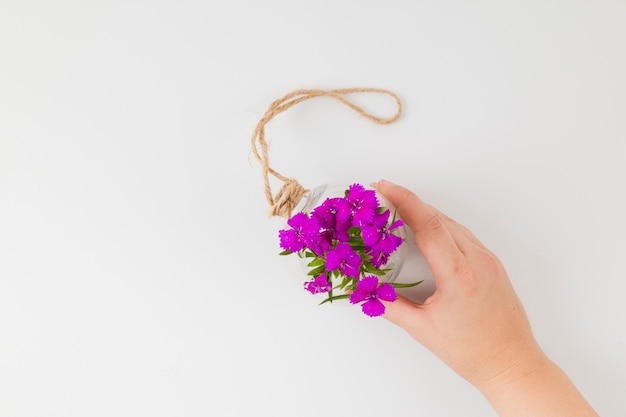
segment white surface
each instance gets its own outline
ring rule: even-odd
[[[267,218],[259,167],[249,156],[249,140],[254,126],[271,101],[293,89],[367,86],[392,89],[402,97],[406,110],[400,122],[378,127],[330,99],[314,100],[291,109],[268,126],[273,166],[310,188],[326,182],[368,182],[383,177],[402,183],[474,231],[504,262],[544,349],[569,375],[602,416],[625,416],[626,359],[625,199],[626,157],[626,4],[622,1],[335,1],[301,2],[269,0],[263,2],[169,1],[2,1],[0,10],[0,416],[320,416],[494,416],[480,394],[392,324],[363,316],[356,308],[318,307],[278,255],[276,222]],[[391,104],[378,98],[358,97],[360,103],[381,114],[392,113]],[[415,262],[417,277],[428,273]]]

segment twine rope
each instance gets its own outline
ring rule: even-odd
[[[299,202],[304,194],[309,191],[302,186],[297,180],[284,176],[273,169],[269,163],[269,147],[265,137],[265,127],[275,116],[304,101],[317,97],[329,97],[339,101],[352,109],[360,115],[378,124],[389,124],[398,120],[402,112],[402,105],[399,97],[391,91],[373,88],[346,88],[344,89],[325,90],[319,89],[301,89],[293,91],[272,102],[258,123],[252,135],[252,153],[261,164],[264,183],[264,190],[266,198],[270,206],[269,216],[290,217],[293,209]],[[397,111],[392,117],[386,118],[378,117],[368,112],[361,107],[348,100],[344,95],[356,93],[375,93],[388,95],[393,98],[397,105]],[[271,188],[269,174],[284,182],[274,197]]]

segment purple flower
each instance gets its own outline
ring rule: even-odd
[[[371,317],[382,315],[385,311],[385,306],[380,300],[392,302],[396,300],[397,296],[392,285],[388,283],[383,283],[379,285],[377,276],[366,276],[358,282],[355,290],[350,296],[350,302],[353,304],[359,303],[365,301],[362,305],[362,312]]]
[[[318,243],[312,246],[311,248],[316,255],[322,258],[326,252],[332,247],[332,238],[333,240],[332,232],[328,231],[322,231],[320,234]]]
[[[344,223],[350,221],[351,211],[351,207],[348,201],[344,198],[339,197],[337,198],[328,198],[320,205],[312,211],[312,217],[316,217],[321,227],[327,229],[334,229],[337,223]]]
[[[379,269],[383,266],[387,264],[390,256],[390,253],[382,251],[375,247],[368,252],[370,256],[370,261],[373,266]]]
[[[297,252],[301,250],[305,247],[314,247],[319,244],[320,236],[320,227],[316,219],[310,218],[304,213],[300,212],[291,217],[287,222],[291,229],[283,230],[279,230],[280,246],[286,250],[292,252]]]
[[[324,293],[331,291],[331,285],[328,281],[327,277],[323,274],[314,279],[313,281],[305,282],[304,287],[305,289],[313,294]]]
[[[346,198],[350,205],[352,210],[353,220],[354,225],[360,226],[371,222],[378,209],[379,204],[374,190],[366,190],[361,184],[354,184],[349,187]]]
[[[311,217],[317,219],[320,227],[331,232],[334,239],[341,241],[347,241],[349,238],[348,230],[351,226],[351,221],[352,209],[350,203],[344,198],[328,198],[319,206],[314,209],[311,213]]]
[[[388,220],[391,212],[387,209],[385,212],[375,215],[370,223],[362,226],[362,237],[368,251],[372,256],[372,264],[378,268],[387,263],[390,254],[394,252],[402,243],[402,238],[391,233],[394,230],[403,225],[402,220],[398,219],[388,226]]]
[[[347,243],[339,242],[335,248],[328,251],[326,255],[326,271],[334,271],[339,269],[342,274],[349,277],[358,278],[360,274],[361,258],[357,252],[353,250],[351,246]]]

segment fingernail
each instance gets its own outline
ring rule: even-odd
[[[377,183],[386,187],[391,187],[396,185],[390,181],[383,179],[382,179]]]

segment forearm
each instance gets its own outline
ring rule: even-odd
[[[526,369],[518,369],[516,377],[509,375],[503,382],[502,380],[488,384],[480,389],[500,417],[597,417],[598,415],[577,389],[567,375],[555,364],[543,355],[526,366]]]

